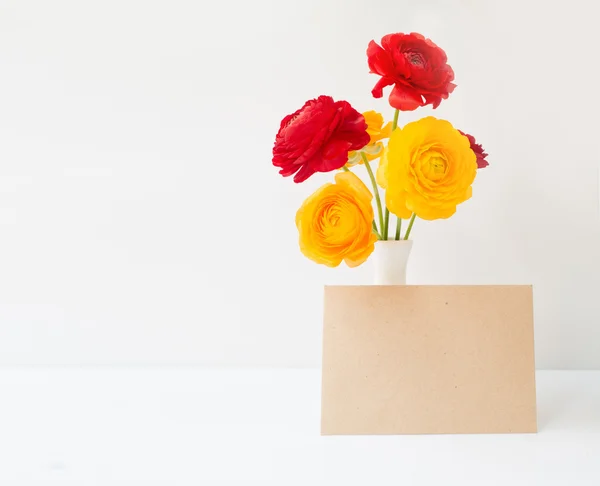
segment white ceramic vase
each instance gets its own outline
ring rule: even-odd
[[[412,247],[412,240],[385,240],[387,241],[380,240],[375,243],[375,249],[372,255],[374,266],[374,285],[406,285],[406,271],[408,261]]]

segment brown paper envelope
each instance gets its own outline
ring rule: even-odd
[[[322,434],[430,434],[453,433],[520,433],[537,432],[532,296],[532,286],[331,286],[325,288],[322,384]]]

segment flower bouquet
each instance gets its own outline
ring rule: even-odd
[[[350,267],[355,267],[365,262],[374,251],[377,257],[375,262],[376,284],[404,284],[406,262],[413,242],[409,241],[416,217],[426,220],[447,219],[456,212],[457,206],[470,198],[477,170],[488,165],[486,153],[473,137],[457,129],[448,121],[429,116],[402,126],[398,124],[400,111],[410,111],[429,105],[435,108],[455,90],[454,73],[448,62],[445,52],[430,40],[419,34],[396,33],[383,36],[380,45],[371,40],[367,49],[368,66],[379,78],[372,91],[373,98],[381,98],[386,87],[390,86],[389,103],[394,110],[392,122],[386,123],[382,115],[374,111],[360,113],[346,101],[336,101],[328,95],[307,101],[302,108],[282,119],[274,145],[272,163],[285,178],[293,175],[294,182],[300,183],[317,173],[335,172],[334,181],[327,183],[306,199],[295,216],[301,251],[308,259],[335,268],[343,261]],[[352,170],[361,163],[365,166],[372,192]],[[395,231],[390,226],[390,213],[395,218]]]
[[[280,168],[280,174],[300,183],[319,172],[335,172],[334,180],[317,189],[298,209],[296,219],[301,253],[315,262],[335,268],[343,262],[354,268],[373,257],[376,286],[333,285],[324,287],[321,416],[321,434],[507,433],[537,431],[536,414],[532,286],[406,285],[406,265],[412,243],[410,239],[416,218],[427,220],[446,219],[455,214],[458,205],[470,199],[477,170],[487,166],[487,155],[473,137],[459,130],[448,121],[430,116],[399,126],[400,112],[430,105],[435,109],[455,90],[454,73],[443,50],[420,34],[388,34],[378,43],[371,41],[366,51],[371,72],[380,76],[371,93],[378,99],[390,85],[389,103],[394,110],[391,122],[375,111],[360,113],[346,101],[338,101],[321,95],[282,120],[273,150],[273,165]],[[371,190],[356,174],[368,174]]]

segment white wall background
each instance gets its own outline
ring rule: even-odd
[[[271,148],[280,119],[320,93],[348,100],[359,110],[376,109],[392,116],[386,101],[369,96],[377,77],[368,73],[365,51],[368,41],[394,31],[420,31],[446,50],[459,87],[434,114],[477,136],[489,153],[491,166],[478,174],[472,199],[448,222],[416,223],[409,279],[414,283],[533,283],[535,291],[537,365],[541,368],[600,368],[600,223],[598,196],[598,78],[597,47],[600,43],[596,1],[486,0],[384,0],[308,0],[152,1],[0,0],[0,364],[185,364],[314,366],[319,365],[322,283],[357,283],[369,278],[370,267],[330,270],[307,261],[298,251],[294,215],[302,200],[330,177],[319,175],[301,186],[280,177],[271,165]],[[402,117],[401,123],[432,113],[425,110]]]

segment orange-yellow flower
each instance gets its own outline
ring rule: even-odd
[[[373,251],[377,238],[372,229],[373,215],[372,200],[373,196],[361,180],[352,172],[342,172],[335,175],[335,184],[329,183],[322,186],[306,200],[296,214],[296,225],[298,229],[300,249],[305,256],[318,263],[336,268],[343,260],[350,267],[355,267],[363,263]]]
[[[370,137],[370,144],[372,144],[386,138],[389,138],[392,132],[392,123],[388,122],[384,127],[384,121],[383,116],[379,113],[372,110],[363,114],[367,123],[367,132]]]
[[[370,136],[370,140],[369,144],[359,151],[353,151],[349,152],[348,161],[346,165],[350,167],[358,164],[362,164],[363,160],[360,151],[364,152],[369,161],[373,160],[380,156],[383,151],[383,143],[379,141],[390,137],[392,124],[391,121],[384,125],[384,121],[383,117],[380,113],[373,111],[366,111],[363,115],[367,124],[367,132]]]
[[[476,156],[471,148],[468,138],[464,136],[447,121],[429,117],[407,124],[404,128],[395,130],[391,137],[386,152],[387,166],[381,170],[387,186],[386,193],[386,204],[390,211],[400,218],[409,218],[413,212],[419,217],[426,220],[443,219],[450,217],[456,212],[457,205],[469,199],[472,194],[471,186],[475,178],[477,169]]]

